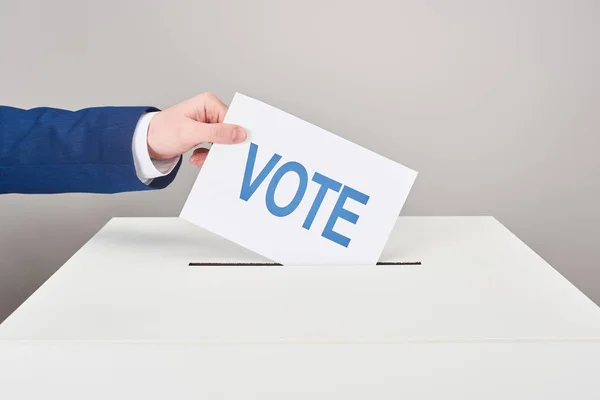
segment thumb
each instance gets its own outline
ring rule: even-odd
[[[220,123],[203,123],[191,120],[190,120],[189,138],[191,147],[202,143],[209,142],[223,144],[230,144],[241,143],[246,140],[247,134],[244,128],[236,125]]]

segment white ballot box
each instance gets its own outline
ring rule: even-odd
[[[405,263],[400,265],[314,267],[228,264],[269,263],[265,259],[177,218],[114,218],[0,326],[0,399],[270,399],[589,399],[600,399],[600,309],[496,220],[490,217],[402,217],[398,221],[380,261]]]

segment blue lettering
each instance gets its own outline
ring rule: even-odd
[[[268,175],[274,168],[281,158],[279,154],[275,153],[271,158],[267,164],[258,175],[252,183],[252,176],[255,164],[258,147],[255,143],[250,143],[249,152],[240,194],[240,200],[248,201]]]
[[[344,208],[347,200],[351,199],[361,204],[366,205],[371,197],[324,175],[315,172],[311,180],[320,186],[302,226],[305,230],[310,230],[313,223],[323,203],[325,197],[330,190],[340,193],[338,198],[323,230],[321,236],[344,247],[348,247],[352,239],[334,231],[336,222],[340,218],[353,224],[357,223],[360,216]],[[303,165],[295,161],[291,161],[282,165],[273,175],[267,188],[265,200],[268,211],[276,217],[286,217],[295,211],[302,201],[308,187],[308,172]],[[250,143],[249,151],[240,192],[240,199],[248,201],[275,168],[281,159],[281,155],[274,153],[268,162],[252,181],[258,149],[258,145]],[[297,190],[289,204],[282,206],[275,204],[275,192],[282,178],[288,173],[298,174],[299,182]]]
[[[321,185],[321,186],[302,226],[306,229],[309,230],[327,193],[331,189],[338,193],[342,185],[338,182],[315,171],[312,180],[313,181]]]
[[[347,248],[351,239],[338,233],[333,231],[336,222],[339,217],[353,224],[357,222],[359,217],[358,215],[343,208],[347,199],[350,198],[364,205],[366,205],[369,199],[369,196],[347,186],[344,186],[336,203],[328,221],[323,231],[322,236]]]
[[[268,187],[266,195],[266,205],[269,212],[275,216],[280,217],[286,216],[292,213],[299,205],[306,191],[308,182],[308,175],[306,170],[299,162],[292,161],[284,164],[274,174]],[[281,207],[275,204],[274,198],[275,190],[283,176],[289,172],[294,172],[299,176],[300,180],[298,188],[296,193],[291,201],[287,206]]]

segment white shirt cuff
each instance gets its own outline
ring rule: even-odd
[[[150,112],[141,116],[136,126],[133,137],[132,149],[134,164],[137,176],[145,185],[149,185],[154,178],[165,176],[172,172],[179,160],[179,156],[168,160],[154,160],[150,158],[148,150],[147,140],[148,128],[151,120],[158,112]]]

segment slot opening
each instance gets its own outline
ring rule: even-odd
[[[260,263],[246,262],[230,263],[216,262],[191,262],[187,265],[191,267],[216,266],[273,266],[283,266],[279,263],[269,262]],[[375,265],[380,266],[419,266],[423,264],[419,261],[413,262],[379,262]]]

